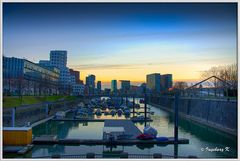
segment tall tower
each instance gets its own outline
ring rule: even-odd
[[[61,71],[61,69],[66,67],[67,65],[67,51],[63,50],[54,50],[50,51],[50,59],[51,65],[56,67],[60,69]]]

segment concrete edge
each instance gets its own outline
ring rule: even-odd
[[[179,111],[179,116],[185,119],[188,119],[196,122],[218,130],[232,135],[237,136],[237,131],[232,129],[227,128],[215,123],[205,121],[201,119],[191,116],[184,114],[180,112]],[[149,103],[150,105],[155,106],[170,112],[173,113],[174,113],[174,111],[163,106],[152,103]]]

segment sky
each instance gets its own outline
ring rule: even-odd
[[[91,74],[96,75],[96,79],[105,82],[109,82],[113,79],[122,80],[131,80],[131,82],[140,83],[146,81],[146,75],[151,73],[172,74],[175,81],[180,80],[200,80],[200,72],[215,66],[231,64],[237,61],[237,3],[122,3],[3,3],[3,55],[11,57],[25,58],[31,61],[36,62],[49,59],[50,50],[68,50],[68,67],[80,71],[81,79],[85,81],[86,75]]]

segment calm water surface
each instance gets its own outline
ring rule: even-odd
[[[179,127],[179,137],[186,138],[190,140],[189,144],[178,145],[178,155],[183,156],[194,155],[200,158],[232,158],[237,157],[237,137],[229,135],[206,126],[200,125],[194,122],[185,120],[180,118]],[[90,139],[102,139],[102,129],[104,126],[104,122],[90,122],[86,123],[74,121],[48,121],[33,128],[33,135],[35,136],[47,134],[55,135],[59,138]],[[89,152],[93,152],[99,154],[109,152],[110,148],[102,145],[92,146],[88,146],[82,145],[78,146],[48,145],[36,145],[31,152],[24,156],[26,157],[31,157],[50,156],[53,154],[64,154],[68,155],[75,154],[85,154]],[[155,114],[152,116],[153,122],[150,123],[150,125],[157,129],[159,136],[173,136],[174,132],[174,118],[172,114],[158,108],[148,105]],[[160,146],[155,145],[153,146],[133,146],[118,146],[112,149],[112,151],[119,152],[124,151],[130,154],[146,154],[161,153],[167,155],[174,155],[174,145]],[[206,150],[206,148],[214,149],[215,148],[221,148],[225,149],[226,147],[229,148],[229,151],[219,152],[214,151],[212,152]],[[143,130],[145,124],[136,123],[135,125],[141,130]],[[111,118],[103,115],[101,118]],[[124,118],[115,116],[115,119]]]

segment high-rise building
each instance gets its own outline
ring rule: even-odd
[[[140,86],[132,85],[130,87],[130,94],[132,94],[136,95],[141,94],[140,91]]]
[[[104,94],[109,95],[111,91],[111,89],[107,88],[104,89]]]
[[[169,88],[172,88],[173,81],[172,80],[172,74],[163,74],[165,75],[161,75],[161,85],[162,91],[168,91]]]
[[[97,81],[97,90],[98,94],[101,94],[101,81]]]
[[[50,60],[40,60],[39,63],[42,66],[48,67],[50,66],[58,68],[60,70],[59,83],[60,93],[65,94],[70,94],[71,91],[69,90],[73,84],[73,77],[71,77],[69,70],[69,69],[67,66],[67,51],[63,50],[54,50],[50,51]]]
[[[86,78],[86,84],[87,86],[95,88],[95,79],[96,79],[95,75],[88,75]]]
[[[124,93],[128,93],[128,92],[130,89],[130,80],[120,80],[121,82],[121,92]]]
[[[142,83],[140,86],[140,92],[141,94],[145,94],[146,91],[147,93],[146,89],[147,91],[147,87],[146,83]]]
[[[94,94],[95,84],[95,79],[96,79],[95,75],[88,75],[86,78],[86,86],[88,86],[89,92],[89,94]]]
[[[70,75],[70,84],[72,85],[76,84],[76,79],[74,75]]]
[[[111,83],[111,92],[113,93],[117,93],[117,80],[112,80]]]
[[[51,65],[56,67],[60,69],[61,71],[61,68],[65,68],[67,65],[67,51],[63,50],[54,50],[50,51],[50,59]]]
[[[75,76],[75,82],[76,84],[80,84],[80,72],[78,71],[72,70],[74,69],[69,69],[70,75]]]
[[[80,84],[74,84],[73,87],[73,95],[78,95],[76,96],[83,95],[84,95],[85,88],[84,85]]]
[[[147,82],[146,80],[147,84],[147,88],[151,90],[153,92],[160,92],[161,88],[161,77],[160,73],[152,73],[154,74],[149,74],[146,76]]]

